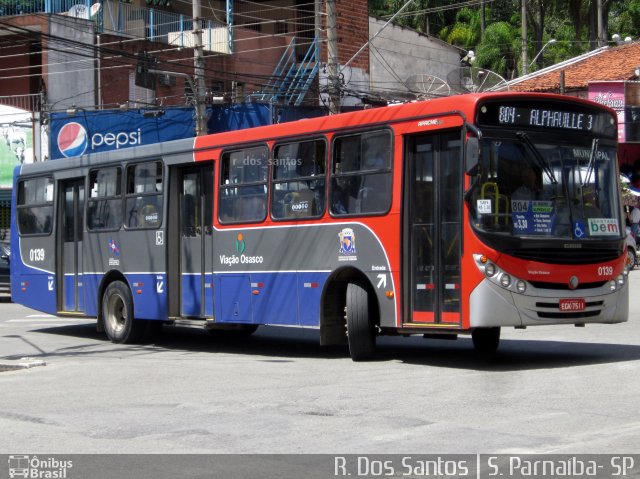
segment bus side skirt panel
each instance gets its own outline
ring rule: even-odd
[[[215,308],[215,322],[220,323],[244,323],[282,325],[319,326],[320,314],[320,303],[323,287],[330,273],[325,272],[259,272],[254,273],[216,273],[214,280]]]
[[[168,313],[166,283],[166,275],[163,273],[151,273],[129,274],[124,274],[130,286],[134,305],[134,317],[137,319],[162,320],[166,320]]]
[[[57,291],[55,275],[45,272],[39,272],[31,274],[16,274],[12,273],[12,281],[15,283],[12,286],[12,301],[14,302],[39,311],[55,315],[57,311],[56,297]],[[14,268],[13,262],[11,267]]]

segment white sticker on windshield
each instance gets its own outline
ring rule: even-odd
[[[492,211],[491,199],[479,199],[478,198],[476,207],[479,214],[490,214]]]
[[[588,218],[588,224],[589,232],[590,236],[595,236],[618,235],[620,234],[620,228],[619,230],[618,220],[614,218]]]

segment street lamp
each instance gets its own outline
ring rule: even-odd
[[[557,40],[552,38],[546,43],[543,46],[533,59],[529,65],[529,69],[535,63],[537,59],[542,53],[548,45],[552,44],[557,42]]]

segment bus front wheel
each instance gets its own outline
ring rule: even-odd
[[[500,327],[492,327],[490,328],[478,328],[473,330],[472,335],[472,339],[475,350],[480,353],[494,353],[498,348],[500,340]]]
[[[102,309],[104,329],[107,336],[113,343],[130,343],[138,341],[142,337],[146,325],[144,321],[138,321],[134,320],[132,295],[127,285],[120,281],[114,281],[107,287],[103,296]]]
[[[354,361],[358,361],[370,359],[374,355],[376,338],[375,333],[375,329],[370,319],[370,314],[369,295],[362,285],[355,283],[349,283],[346,292],[346,304],[345,311],[349,351],[351,357]]]

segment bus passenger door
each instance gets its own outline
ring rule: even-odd
[[[405,295],[404,323],[459,326],[461,322],[461,287],[462,191],[461,133],[457,131],[408,138],[405,147],[405,177],[403,261],[404,267],[403,278]]]
[[[179,183],[180,260],[181,281],[180,286],[180,310],[181,316],[190,317],[204,317],[213,315],[213,297],[211,272],[212,264],[212,235],[213,229],[212,222],[213,192],[213,166],[210,164],[199,167],[182,168]],[[210,271],[207,275],[207,266]]]
[[[60,193],[58,231],[58,245],[59,259],[57,267],[57,279],[58,309],[62,312],[79,312],[84,311],[83,278],[83,259],[82,250],[84,215],[84,179],[75,179],[61,183]]]

